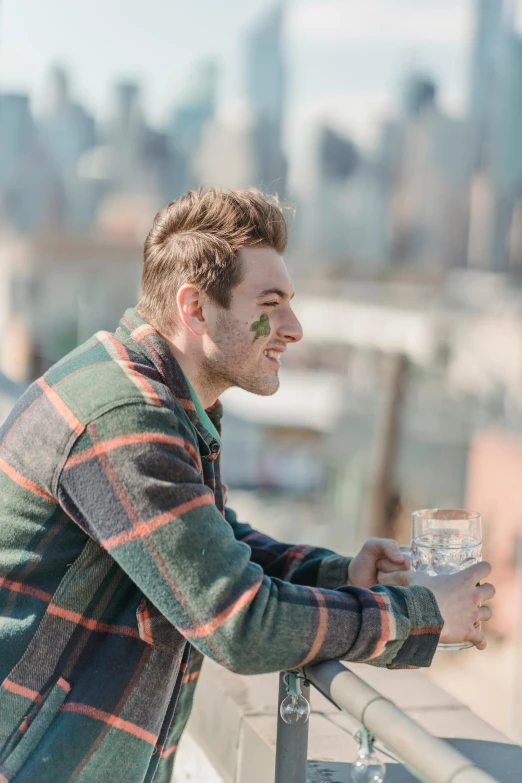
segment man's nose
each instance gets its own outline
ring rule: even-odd
[[[301,340],[303,336],[303,330],[300,322],[295,314],[290,310],[278,330],[279,335],[283,337],[288,342],[297,342]]]

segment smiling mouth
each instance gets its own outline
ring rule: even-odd
[[[274,350],[265,350],[263,352],[266,358],[278,366],[282,366],[281,365],[280,357],[282,352]]]

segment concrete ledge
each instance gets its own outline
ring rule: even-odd
[[[207,659],[204,665],[188,730],[216,772],[216,781],[226,783],[274,783],[278,681],[277,673],[250,677],[235,675]],[[378,669],[370,666],[349,664],[351,669],[433,734],[455,740],[455,746],[478,762],[503,783],[521,781],[522,749],[432,682],[420,671],[394,671]],[[309,781],[349,781],[349,765],[357,756],[358,745],[352,736],[354,724],[312,687],[309,739]],[[389,781],[413,781],[411,775],[388,758],[381,756],[389,767]],[[328,777],[328,768],[335,777]]]

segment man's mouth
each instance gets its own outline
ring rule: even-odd
[[[280,356],[283,351],[273,350],[264,350],[263,352],[265,356],[270,361],[275,364],[279,367],[281,366]]]

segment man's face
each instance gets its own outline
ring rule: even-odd
[[[290,300],[294,293],[283,259],[275,250],[267,248],[246,248],[239,253],[243,264],[243,281],[232,291],[230,308],[226,310],[216,307],[213,328],[209,335],[212,341],[204,362],[204,367],[206,378],[224,387],[237,386],[258,395],[270,395],[277,391],[279,384],[278,373],[287,344],[299,341],[302,337],[302,328],[290,305]]]

